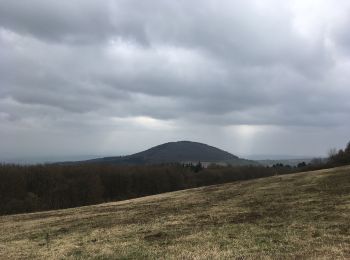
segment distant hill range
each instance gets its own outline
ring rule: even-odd
[[[171,142],[159,145],[138,153],[126,156],[98,158],[90,160],[75,162],[78,163],[86,163],[109,164],[132,165],[148,165],[172,163],[196,163],[200,162],[205,166],[210,164],[231,165],[256,165],[257,162],[240,158],[230,153],[214,147],[202,143],[187,141],[180,141],[176,142]]]

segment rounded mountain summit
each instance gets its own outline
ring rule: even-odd
[[[228,152],[212,146],[202,143],[187,141],[179,141],[175,142],[170,142],[162,144],[141,152],[126,156],[116,157],[107,157],[90,160],[84,162],[93,163],[124,164],[125,165],[146,165],[153,164],[176,163],[188,163],[190,162],[195,163],[200,162],[209,164],[214,163],[228,165],[247,165],[256,164],[256,162],[240,158]]]

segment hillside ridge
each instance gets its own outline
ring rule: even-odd
[[[240,158],[237,156],[213,146],[198,142],[188,141],[178,141],[174,142],[169,142],[158,145],[137,153],[125,156],[115,156],[99,158],[78,162],[81,163],[99,163],[120,164],[139,165],[152,164],[175,163],[193,162],[194,163],[200,162],[213,163],[219,163],[233,165],[253,165],[257,164],[256,162]]]

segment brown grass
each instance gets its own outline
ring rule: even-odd
[[[340,167],[335,169],[296,174],[199,188],[124,201],[63,210],[0,217],[0,259],[187,259],[306,259],[350,259],[350,167]]]

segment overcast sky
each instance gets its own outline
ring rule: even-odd
[[[134,0],[96,1],[88,0],[0,0],[0,158],[73,156],[78,155],[121,155],[139,151],[167,141],[190,140],[208,143],[240,156],[253,154],[324,155],[333,147],[342,148],[350,139],[350,0],[302,0],[226,0],[154,0],[146,1]]]

